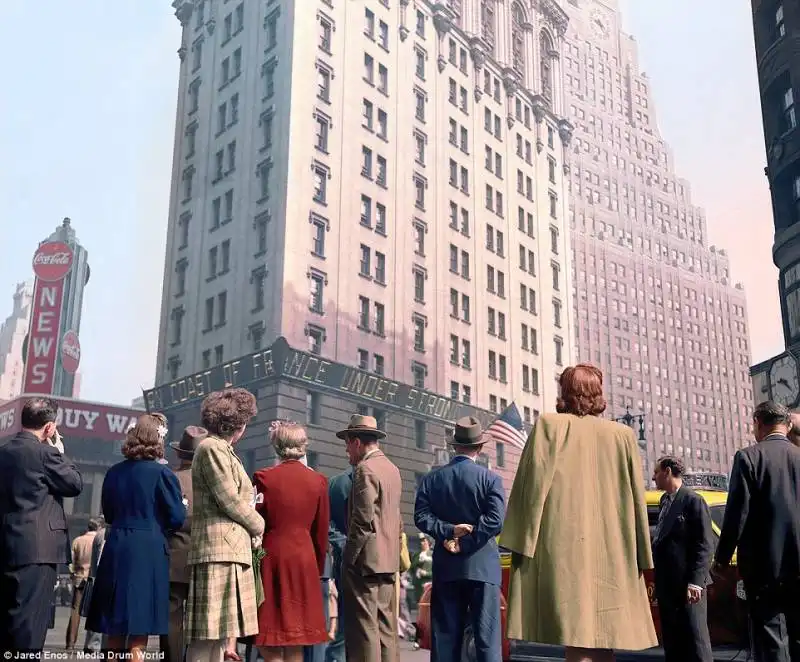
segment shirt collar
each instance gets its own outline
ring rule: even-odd
[[[362,459],[362,461],[364,461],[376,453],[381,449],[376,448],[371,450],[366,453]]]
[[[453,459],[460,458],[462,458],[475,462],[477,458],[462,454],[456,454]]]

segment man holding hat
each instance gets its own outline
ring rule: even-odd
[[[187,562],[190,544],[192,505],[192,462],[195,450],[201,441],[208,437],[208,432],[205,428],[194,426],[187,426],[179,442],[171,442],[170,446],[175,450],[180,464],[175,472],[180,484],[187,515],[182,528],[172,534],[169,539],[170,555],[170,582],[169,635],[160,637],[160,649],[166,662],[182,662],[184,658],[184,626],[185,606],[188,595],[190,574]]]
[[[414,518],[418,529],[434,538],[432,590],[431,595],[431,662],[448,662],[461,659],[465,631],[468,624],[472,626],[476,653],[478,662],[502,662],[501,602],[501,569],[496,537],[500,534],[505,514],[505,495],[501,478],[475,461],[488,439],[484,434],[478,419],[465,417],[457,421],[452,442],[456,454],[448,465],[434,470],[425,476],[418,487]]]
[[[378,428],[375,417],[353,415],[347,428],[337,433],[337,437],[345,440],[350,464],[354,467],[352,488],[348,503],[347,537],[342,558],[342,583],[341,590],[346,618],[344,623],[346,658],[362,662],[397,662],[399,656],[397,622],[396,576],[399,570],[402,523],[400,510],[402,487],[400,472],[379,448],[378,441],[387,436]]]

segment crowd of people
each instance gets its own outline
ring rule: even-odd
[[[44,646],[57,565],[71,561],[74,587],[66,647],[76,647],[79,618],[86,615],[87,648],[128,652],[142,660],[149,636],[158,635],[167,660],[194,662],[240,660],[255,648],[265,662],[313,660],[369,662],[399,662],[398,639],[411,628],[405,591],[417,597],[431,581],[431,659],[436,662],[460,661],[466,630],[471,630],[476,658],[482,662],[502,662],[502,637],[565,646],[567,662],[614,660],[614,650],[642,650],[658,645],[643,574],[654,567],[663,645],[667,662],[712,662],[707,621],[707,592],[717,569],[730,563],[735,548],[748,600],[752,652],[756,662],[800,660],[800,610],[792,599],[800,585],[800,449],[788,439],[793,426],[787,408],[769,401],[754,409],[755,444],[735,454],[721,539],[715,552],[708,508],[702,498],[681,483],[685,468],[680,458],[666,456],[658,460],[653,479],[664,493],[652,541],[645,501],[645,484],[637,441],[631,429],[601,417],[605,410],[601,371],[585,363],[562,372],[556,413],[540,415],[523,451],[507,504],[501,478],[475,461],[491,437],[472,416],[457,420],[452,437],[453,460],[428,474],[418,484],[413,518],[422,539],[412,560],[401,513],[402,474],[380,447],[386,435],[371,416],[354,415],[339,433],[351,468],[329,480],[306,465],[308,438],[305,427],[290,421],[273,421],[268,434],[278,462],[249,478],[235,448],[257,411],[254,395],[241,388],[211,393],[202,404],[199,422],[172,443],[180,463],[172,469],[163,460],[169,436],[166,419],[156,412],[142,415],[128,433],[122,450],[125,460],[109,469],[102,488],[102,513],[69,547],[62,499],[81,493],[81,474],[67,458],[56,427],[57,404],[45,398],[30,399],[22,408],[22,432],[0,449],[0,650],[41,650]],[[499,544],[512,551],[505,634],[501,626],[501,574]]]

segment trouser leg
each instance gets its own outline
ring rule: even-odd
[[[467,621],[468,603],[461,582],[436,582],[434,578],[430,599],[431,629],[431,662],[448,662],[461,660],[464,635]]]

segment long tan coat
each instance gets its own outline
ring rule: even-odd
[[[501,544],[513,551],[507,626],[509,638],[547,644],[591,648],[641,650],[658,645],[642,572],[653,567],[642,470],[636,438],[630,428],[598,417],[580,417],[564,414],[541,415],[523,451],[509,501]]]
[[[252,568],[252,538],[263,536],[264,521],[252,505],[253,487],[241,462],[227,441],[211,436],[199,443],[192,465],[193,507],[191,529],[191,542],[188,559],[191,570],[187,611],[186,642],[197,640],[218,640],[230,637],[243,637],[258,633],[255,580]]]

